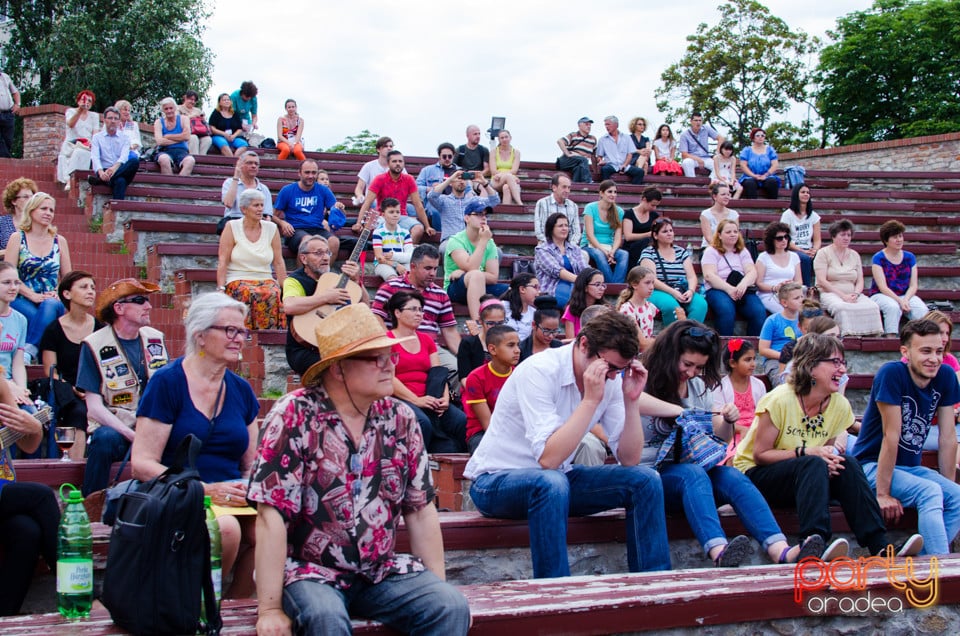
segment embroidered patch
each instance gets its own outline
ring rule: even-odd
[[[151,357],[155,357],[162,356],[164,352],[163,346],[158,342],[149,342],[146,348],[148,353]]]
[[[99,353],[100,365],[103,366],[113,363],[121,359],[116,347],[109,345],[100,349]]]
[[[133,399],[133,393],[120,393],[113,396],[111,400],[111,405],[115,406],[128,404],[132,403]]]
[[[130,371],[129,366],[125,363],[119,364],[113,367],[117,376],[129,375]]]

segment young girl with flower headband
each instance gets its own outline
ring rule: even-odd
[[[727,372],[713,392],[714,410],[719,410],[726,404],[733,403],[739,411],[739,417],[735,423],[735,434],[730,446],[734,449],[742,436],[752,424],[755,414],[755,406],[766,393],[766,388],[762,381],[754,375],[757,359],[756,350],[751,342],[738,338],[731,338],[727,342],[723,351],[723,364]]]

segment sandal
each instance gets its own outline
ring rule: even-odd
[[[809,557],[821,557],[825,548],[825,542],[821,535],[817,534],[811,534],[800,544],[798,554],[795,561],[789,561],[787,555],[794,546],[789,546],[782,551],[778,563],[782,564],[795,563]]]
[[[738,567],[747,557],[753,553],[752,541],[744,535],[738,535],[724,547],[714,560],[715,567]]]

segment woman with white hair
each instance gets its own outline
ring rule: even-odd
[[[147,481],[162,473],[173,459],[180,442],[191,433],[203,442],[195,463],[206,492],[216,507],[237,508],[237,514],[224,513],[218,516],[222,539],[222,561],[224,577],[236,566],[231,587],[224,592],[226,597],[250,597],[254,592],[253,567],[255,517],[246,506],[246,484],[256,451],[258,400],[248,382],[226,367],[236,365],[249,332],[244,326],[247,306],[221,294],[209,293],[194,298],[185,320],[186,336],[186,354],[158,370],[147,385],[140,402],[131,459],[134,478]],[[251,547],[240,554],[241,542]]]
[[[246,189],[239,195],[238,203],[243,216],[227,222],[220,237],[218,257],[217,278],[218,290],[247,305],[251,309],[245,325],[251,329],[286,329],[286,319],[281,300],[281,285],[286,276],[279,233],[276,224],[262,219],[265,202],[264,194],[254,189]]]
[[[166,97],[160,103],[161,116],[154,122],[154,135],[156,143],[160,150],[157,160],[162,174],[172,175],[175,168],[179,168],[179,176],[186,176],[191,175],[195,160],[189,153],[188,143],[190,136],[190,125],[188,116],[178,114],[176,101],[171,97]]]

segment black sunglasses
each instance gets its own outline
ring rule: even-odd
[[[116,303],[123,304],[131,303],[139,305],[142,305],[150,301],[146,296],[142,295],[137,295],[123,298],[116,301]]]

